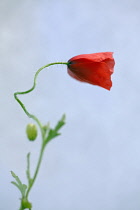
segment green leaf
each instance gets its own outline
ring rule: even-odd
[[[18,184],[18,185],[22,185],[22,183],[17,175],[12,171],[11,172],[12,176],[13,176]]]
[[[65,118],[66,118],[64,114],[61,119],[60,118],[60,122],[59,120],[55,127],[56,128],[52,129],[49,130],[47,138],[46,137],[44,144],[45,142],[45,145],[51,140],[56,137],[60,135],[60,133],[58,132],[60,129],[65,123]]]
[[[54,129],[56,132],[65,124],[65,120],[66,118],[65,114],[64,114],[61,119],[59,122],[58,120],[58,122]]]
[[[22,183],[17,175],[12,171],[11,172],[11,173],[14,178],[16,182],[12,181],[11,183],[15,185],[20,191],[22,195],[23,198],[25,196],[25,194],[27,187],[24,183],[23,185]]]
[[[20,190],[20,188],[18,184],[16,182],[12,181],[11,183],[14,185]]]

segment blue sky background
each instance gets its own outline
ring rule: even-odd
[[[139,65],[140,55],[139,49],[140,31],[140,2],[136,0],[119,0],[115,1],[109,0],[65,0],[52,0],[28,1],[6,0],[0,2],[0,61],[1,67],[0,88],[1,126],[0,171],[0,204],[2,210],[14,210],[19,208],[19,193],[15,187],[10,184],[12,178],[9,171],[13,170],[25,183],[26,154],[31,150],[32,170],[34,170],[40,144],[40,137],[35,143],[31,143],[26,140],[25,129],[27,123],[32,122],[24,113],[13,97],[14,91],[23,91],[29,89],[32,85],[34,74],[38,68],[48,63],[58,61],[66,61],[77,54],[113,51],[116,62],[115,71],[112,77],[113,86],[110,92],[105,89],[76,81],[67,74],[66,66],[53,66],[41,72],[38,78],[36,91],[27,95],[20,97],[30,112],[37,115],[44,124],[51,120],[52,127],[64,112],[67,117],[67,122],[62,131],[63,135],[54,140],[48,145],[37,181],[31,192],[30,199],[33,203],[34,210],[115,210],[140,210],[140,204],[140,95],[140,69]]]

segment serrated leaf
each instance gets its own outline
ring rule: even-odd
[[[17,182],[12,181],[11,183],[15,185],[20,191],[23,197],[25,196],[26,188],[27,190],[27,185],[23,184],[22,183],[17,175],[12,171],[11,172],[12,176],[13,176],[16,181]]]
[[[14,185],[21,191],[19,186],[16,182],[12,181],[11,183]]]
[[[64,114],[61,119],[62,120],[58,121],[57,125],[55,126],[54,130],[57,131],[65,124],[65,120],[66,118],[65,114]]]
[[[59,135],[61,134],[57,133],[58,132],[52,129],[49,131],[49,133],[47,138],[47,142],[56,137]]]
[[[50,129],[48,133],[48,135],[45,141],[45,145],[46,144],[51,140],[56,137],[60,135],[61,134],[57,132],[61,129],[60,128],[65,124],[65,115],[63,115],[61,119],[60,118],[60,122],[59,120],[58,122],[54,129]]]
[[[12,171],[11,172],[12,176],[14,177],[18,184],[18,185],[22,185],[22,183],[17,175]]]

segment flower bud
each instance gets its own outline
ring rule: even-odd
[[[34,141],[36,139],[37,135],[37,128],[35,124],[30,124],[32,123],[28,124],[26,128],[26,132],[27,136],[30,141]]]

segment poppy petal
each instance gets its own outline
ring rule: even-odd
[[[106,53],[101,53],[87,54],[76,56],[72,58],[67,62],[69,62],[68,67],[68,74],[72,77],[82,82],[86,82],[95,85],[97,85],[104,88],[108,90],[112,87],[111,75],[114,71],[114,68],[115,62],[112,56],[113,53],[111,52],[104,52]]]

